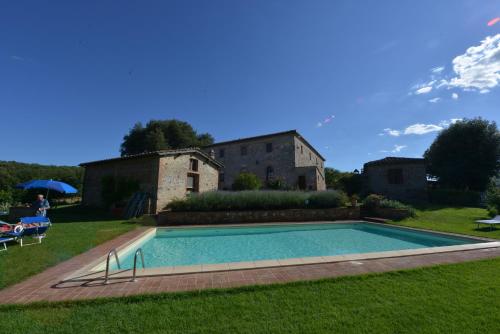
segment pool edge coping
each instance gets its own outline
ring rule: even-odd
[[[372,222],[363,220],[339,220],[337,221],[287,222],[274,222],[239,224],[230,224],[153,227],[147,229],[142,233],[125,242],[116,248],[119,256],[132,250],[134,246],[141,242],[159,229],[175,229],[216,227],[245,227],[249,226],[294,225],[320,224],[325,223],[331,224],[360,223],[366,223],[375,225],[388,226],[395,228],[412,230],[447,236],[483,241],[479,243],[460,245],[432,247],[413,249],[339,255],[295,258],[237,262],[180,266],[171,266],[137,269],[137,277],[145,277],[164,276],[199,273],[257,269],[331,263],[357,261],[431,254],[493,248],[500,247],[500,240],[432,230],[409,227],[387,223]],[[107,254],[100,257],[78,270],[71,273],[60,281],[64,282],[91,281],[104,279],[104,271],[102,267],[107,258]],[[112,270],[109,275],[110,280],[117,279],[132,278],[132,269]]]

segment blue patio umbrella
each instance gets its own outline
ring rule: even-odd
[[[66,183],[60,181],[50,180],[31,180],[14,186],[19,189],[47,189],[47,196],[48,198],[49,191],[52,190],[62,193],[77,193],[77,189]]]

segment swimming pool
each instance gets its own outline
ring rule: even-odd
[[[406,250],[480,243],[484,241],[474,239],[388,226],[363,222],[337,223],[275,225],[259,226],[191,228],[159,228],[119,254],[122,269],[130,269],[133,265],[134,252],[138,247],[142,248],[147,268],[185,266],[243,262],[336,256],[355,254]],[[113,269],[117,269],[115,263]]]

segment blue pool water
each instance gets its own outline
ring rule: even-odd
[[[137,247],[142,247],[147,268],[153,267],[250,261],[350,254],[444,246],[467,244],[479,242],[472,239],[446,236],[394,227],[389,227],[365,223],[359,223],[337,224],[277,225],[253,227],[224,227],[173,229],[157,229],[156,234]],[[133,251],[120,257],[122,268],[131,268],[134,256]]]

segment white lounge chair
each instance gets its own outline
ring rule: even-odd
[[[500,215],[498,215],[493,218],[494,219],[486,220],[477,220],[476,222],[478,225],[477,229],[478,227],[479,229],[480,224],[487,224],[490,226],[490,230],[493,230],[493,226],[499,224],[500,224]]]
[[[14,239],[15,238],[4,237],[0,237],[0,244],[3,244],[3,249],[0,248],[0,251],[7,251],[7,248],[6,243],[10,241],[13,241]]]

